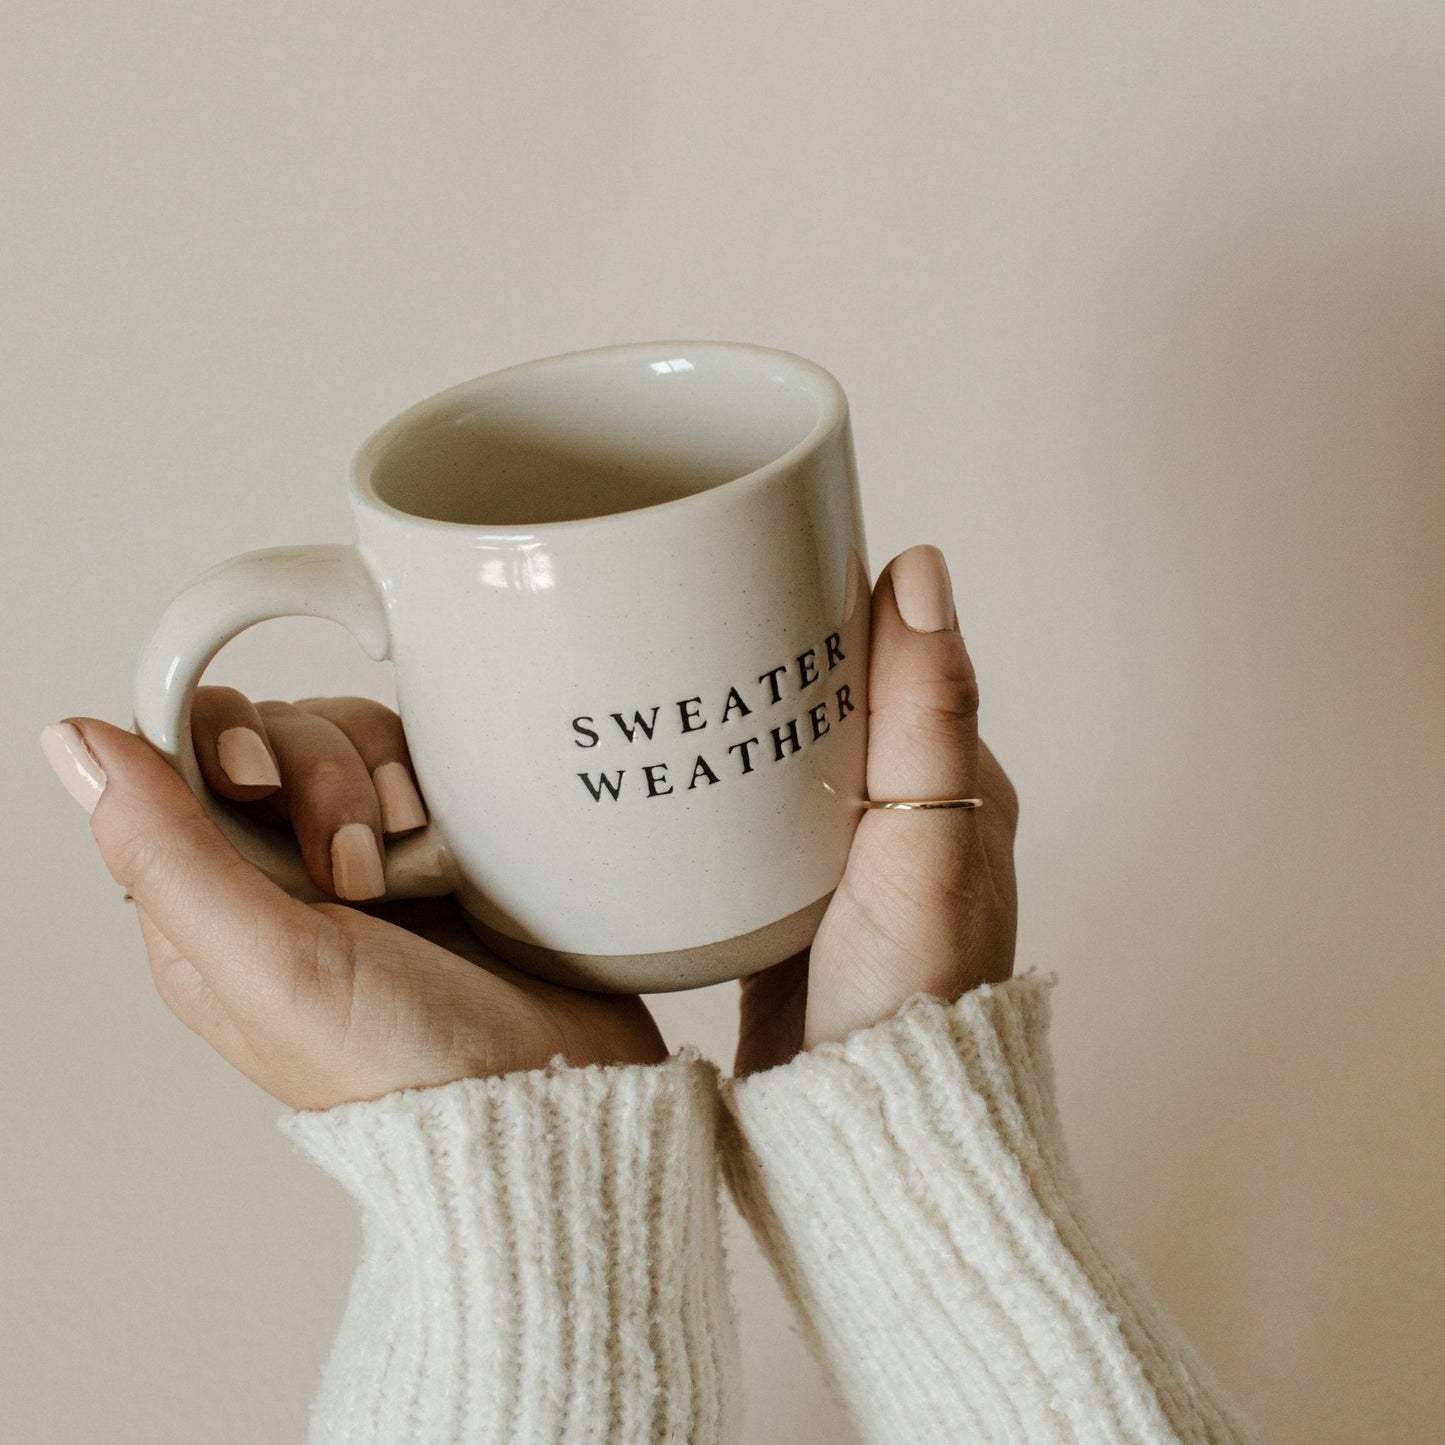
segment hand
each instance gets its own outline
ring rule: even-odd
[[[460,1079],[542,1067],[560,1053],[572,1065],[661,1062],[668,1055],[661,1034],[639,998],[583,993],[542,982],[506,966],[478,943],[451,898],[359,907],[295,901],[237,853],[178,774],[142,739],[102,721],[76,717],[43,733],[44,750],[69,790],[91,811],[91,830],[111,875],[134,898],[156,988],[173,1012],[251,1080],[294,1109],[316,1109]],[[258,817],[295,832],[307,869],[322,891],[357,900],[379,893],[382,837],[424,822],[398,719],[381,705],[357,698],[258,705],[229,689],[202,688],[193,707],[193,739],[208,784]]]
[[[1017,912],[1013,849],[1019,806],[1012,784],[977,733],[977,683],[957,622],[946,566],[937,548],[922,546],[903,553],[885,569],[874,589],[869,677],[868,791],[871,798],[982,797],[983,808],[921,811],[868,810],[859,822],[845,872],[808,951],[743,981],[736,1072],[746,1074],[781,1064],[799,1052],[892,1016],[915,993],[953,1001],[978,984],[1006,980],[1012,973]]]

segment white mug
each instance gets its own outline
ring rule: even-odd
[[[790,353],[731,343],[672,342],[611,347],[537,361],[479,378],[418,404],[379,430],[356,455],[349,489],[358,543],[254,551],[209,570],[171,602],[141,654],[135,682],[136,729],[172,761],[237,848],[297,898],[321,899],[291,841],[244,818],[205,789],[189,735],[193,692],[218,649],[248,626],[280,615],[326,616],[348,627],[370,657],[393,661],[398,705],[430,824],[385,848],[386,898],[455,894],[471,926],[498,955],[543,978],[605,992],[658,991],[702,986],[769,967],[807,946],[842,873],[865,791],[869,577],[846,400],[834,377]]]

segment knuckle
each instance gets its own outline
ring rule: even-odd
[[[908,693],[902,701],[911,720],[930,730],[944,730],[952,732],[971,727],[976,723],[979,706],[979,689],[970,671],[965,674],[941,675],[922,683]]]
[[[209,712],[220,713],[250,708],[249,698],[237,689],[228,686],[208,685],[197,688],[194,700],[195,705]]]
[[[325,753],[306,763],[299,783],[300,791],[311,798],[335,798],[349,793],[358,787],[363,780],[358,774],[357,766],[349,760]]]
[[[333,718],[340,700],[333,697],[318,695],[296,698],[290,706],[296,711],[313,714],[326,719]]]
[[[1020,814],[1020,806],[1017,792],[1007,775],[1000,772],[999,779],[999,806],[1012,827],[1016,827]]]
[[[339,699],[338,719],[344,729],[357,734],[366,734],[392,745],[402,737],[401,723],[397,714],[391,709],[374,699],[354,697]]]
[[[980,782],[981,790],[996,813],[1001,815],[1012,829],[1017,827],[1020,809],[1018,793],[1012,781],[987,745],[980,742]]]
[[[310,906],[317,922],[315,929],[298,940],[291,971],[296,992],[325,1000],[337,1008],[353,1009],[357,1006],[353,985],[359,966],[353,930],[358,917],[357,911],[340,904],[323,901]]]
[[[344,696],[314,696],[298,699],[294,705],[298,708],[334,718],[344,717],[349,720],[375,721],[391,719],[396,715],[383,704],[371,698],[348,695]]]
[[[401,721],[399,715],[392,709],[377,701],[370,699],[355,699],[357,719],[387,735],[401,736]]]
[[[151,879],[165,872],[163,841],[156,835],[133,826],[125,828],[109,830],[96,829],[98,843],[104,858],[114,877],[128,888],[144,880]]]
[[[939,729],[974,729],[981,698],[977,678],[970,660],[962,648],[939,649],[930,659],[927,667],[919,669],[886,690],[886,700],[881,704],[885,714],[892,714],[910,728],[921,726],[931,731]]]
[[[989,800],[1011,825],[1016,825],[1019,820],[1019,793],[1009,776],[998,764],[994,762],[993,767],[984,766],[984,788]]]
[[[98,836],[97,840],[110,872],[127,888],[163,888],[178,876],[200,870],[203,877],[206,868],[227,864],[235,854],[223,836],[210,830],[182,826],[148,828],[128,821],[110,832]]]
[[[375,699],[358,696],[345,696],[333,700],[342,708],[361,717],[386,719],[394,716],[391,710]]]

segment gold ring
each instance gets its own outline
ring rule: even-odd
[[[917,810],[951,808],[962,808],[973,809],[983,806],[983,800],[979,798],[954,798],[948,799],[892,800],[863,800],[862,806],[866,808],[878,808],[898,810]]]

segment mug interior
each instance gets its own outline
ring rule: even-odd
[[[689,346],[683,342],[672,349],[625,347],[531,363],[455,389],[402,415],[363,450],[357,477],[389,508],[432,521],[487,526],[542,524],[605,516],[684,498],[754,472],[799,446],[815,430],[828,402],[815,368],[782,354],[723,344]]]

